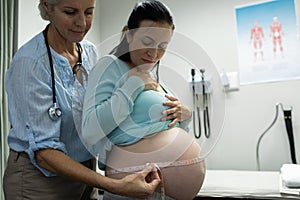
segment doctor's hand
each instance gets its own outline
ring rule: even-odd
[[[116,181],[118,181],[115,193],[121,195],[130,197],[141,198],[143,199],[148,198],[151,196],[161,181],[159,174],[159,172],[155,166],[150,164],[151,165],[147,165],[145,169],[141,171],[134,174],[129,175],[119,180]]]
[[[162,114],[166,116],[162,118],[162,121],[172,120],[169,125],[170,127],[175,125],[178,122],[184,121],[190,119],[192,116],[192,111],[186,106],[182,104],[181,103],[178,99],[172,96],[166,94],[165,96],[171,101],[164,102],[163,105],[165,106],[169,106],[170,108],[162,112]]]

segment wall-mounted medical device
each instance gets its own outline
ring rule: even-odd
[[[202,133],[206,136],[204,137],[209,138],[211,133],[210,120],[210,96],[212,92],[211,81],[205,73],[205,69],[202,69],[198,70],[193,68],[192,70],[191,68],[191,78],[189,82],[193,97],[193,127],[194,135],[197,139],[201,137]]]
[[[220,75],[220,76],[224,89],[225,92],[229,92],[238,91],[239,89],[239,82],[238,73],[236,72],[227,72],[223,71]]]
[[[276,110],[274,119],[264,132],[262,133],[258,139],[256,147],[256,158],[257,170],[260,171],[260,162],[259,149],[262,139],[269,130],[273,127],[275,123],[278,118],[279,113],[279,109],[280,107],[283,113],[286,129],[290,147],[290,152],[291,160],[293,164],[297,164],[296,157],[295,141],[294,138],[292,120],[292,107],[285,109],[284,108],[282,103],[277,103],[276,106]]]

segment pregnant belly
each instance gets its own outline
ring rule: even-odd
[[[106,175],[113,178],[121,178],[130,173],[134,173],[143,169],[147,163],[154,163],[158,165],[161,172],[164,190],[166,195],[178,200],[185,199],[183,200],[193,199],[199,191],[203,183],[205,172],[205,163],[200,159],[201,151],[199,144],[195,140],[195,139],[182,129],[178,127],[174,127],[174,128],[159,132],[145,138],[134,144],[126,146],[114,146],[108,156],[107,162]]]

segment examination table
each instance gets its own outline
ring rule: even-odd
[[[278,199],[283,200],[296,199],[300,199],[299,189],[293,191],[293,195],[283,189],[281,186],[280,173],[276,171],[255,171],[233,170],[207,170],[206,177],[204,181],[203,185],[195,200],[221,200],[250,199],[261,200],[272,199],[276,200]]]
[[[288,194],[283,191],[280,185],[280,173],[276,171],[256,171],[234,170],[207,170],[205,179],[202,187],[196,198],[193,200],[243,200],[247,199],[264,200],[281,200],[300,199],[300,189],[297,190],[298,194]],[[99,200],[103,199],[100,196]]]

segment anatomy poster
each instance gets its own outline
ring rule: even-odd
[[[240,73],[240,84],[247,84],[298,79],[300,78],[300,40],[297,28],[297,21],[295,9],[294,0],[274,0],[270,1],[265,1],[261,3],[244,5],[236,8],[235,10],[236,14],[238,53]]]

